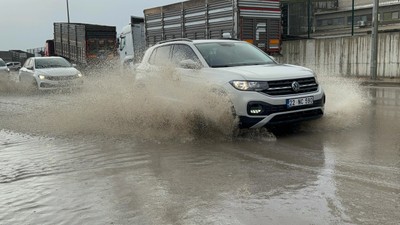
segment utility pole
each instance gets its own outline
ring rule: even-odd
[[[372,28],[371,47],[371,58],[370,67],[371,79],[376,81],[377,77],[377,63],[378,35],[378,23],[379,25],[378,16],[379,0],[374,0],[373,8],[372,23]]]

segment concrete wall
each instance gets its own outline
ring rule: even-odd
[[[283,42],[282,51],[282,56],[275,57],[279,62],[293,64],[308,67],[314,70],[319,74],[339,76],[370,76],[371,35],[366,36],[344,37],[324,39],[317,39],[290,41]],[[393,77],[400,78],[400,32],[395,33],[387,33],[379,34],[378,55],[378,77]]]

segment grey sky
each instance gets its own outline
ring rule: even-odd
[[[53,22],[67,22],[66,0],[0,0],[0,51],[5,51],[13,49],[19,49],[24,50],[32,48],[43,47],[46,39],[53,39]],[[70,20],[72,22],[87,23],[116,26],[118,33],[123,26],[128,24],[131,15],[138,16],[143,16],[143,9],[179,2],[183,0],[69,0]]]

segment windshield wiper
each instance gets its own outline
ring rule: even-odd
[[[257,62],[253,63],[247,63],[237,64],[234,66],[247,66],[262,65],[271,64],[274,62]]]
[[[231,67],[234,65],[213,65],[212,68],[218,68],[227,67]]]

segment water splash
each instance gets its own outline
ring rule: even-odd
[[[141,140],[152,141],[172,140],[187,141],[204,138],[220,138],[225,139],[232,136],[235,125],[235,119],[231,113],[230,102],[226,96],[221,96],[213,92],[206,91],[209,87],[202,85],[183,85],[178,82],[171,82],[167,79],[162,79],[147,89],[135,89],[133,75],[129,72],[123,73],[106,71],[87,78],[81,91],[70,93],[67,101],[62,101],[51,108],[44,109],[40,112],[34,113],[42,129],[60,134],[71,134],[117,136],[127,136]],[[159,98],[166,92],[181,96],[180,101],[169,101],[164,98]],[[44,118],[38,115],[46,114]]]
[[[325,112],[324,117],[320,120],[313,121],[304,124],[307,129],[326,130],[340,130],[349,128],[358,125],[361,121],[361,117],[364,111],[369,104],[368,97],[365,91],[359,82],[350,78],[323,75],[318,77],[319,82],[325,91],[326,97]]]
[[[228,97],[212,90],[207,84],[183,83],[181,78],[175,70],[171,68],[163,71],[144,88],[138,88],[135,84],[135,74],[131,71],[122,71],[115,69],[102,69],[86,77],[84,86],[78,91],[63,93],[47,93],[32,97],[35,106],[31,111],[22,113],[13,126],[23,129],[27,132],[39,132],[52,135],[102,135],[106,137],[113,136],[117,137],[124,136],[146,141],[160,141],[171,140],[184,142],[202,139],[209,140],[241,140],[274,141],[276,137],[273,132],[264,129],[256,130],[244,130],[238,131],[236,127],[239,120],[232,116],[231,105]],[[319,80],[327,95],[326,111],[323,119],[303,123],[303,130],[340,130],[357,124],[368,101],[361,86],[356,82],[345,78],[324,76],[320,76]],[[31,95],[22,88],[18,86],[18,82],[11,81],[3,84],[0,88],[2,94],[22,93],[30,99]]]

